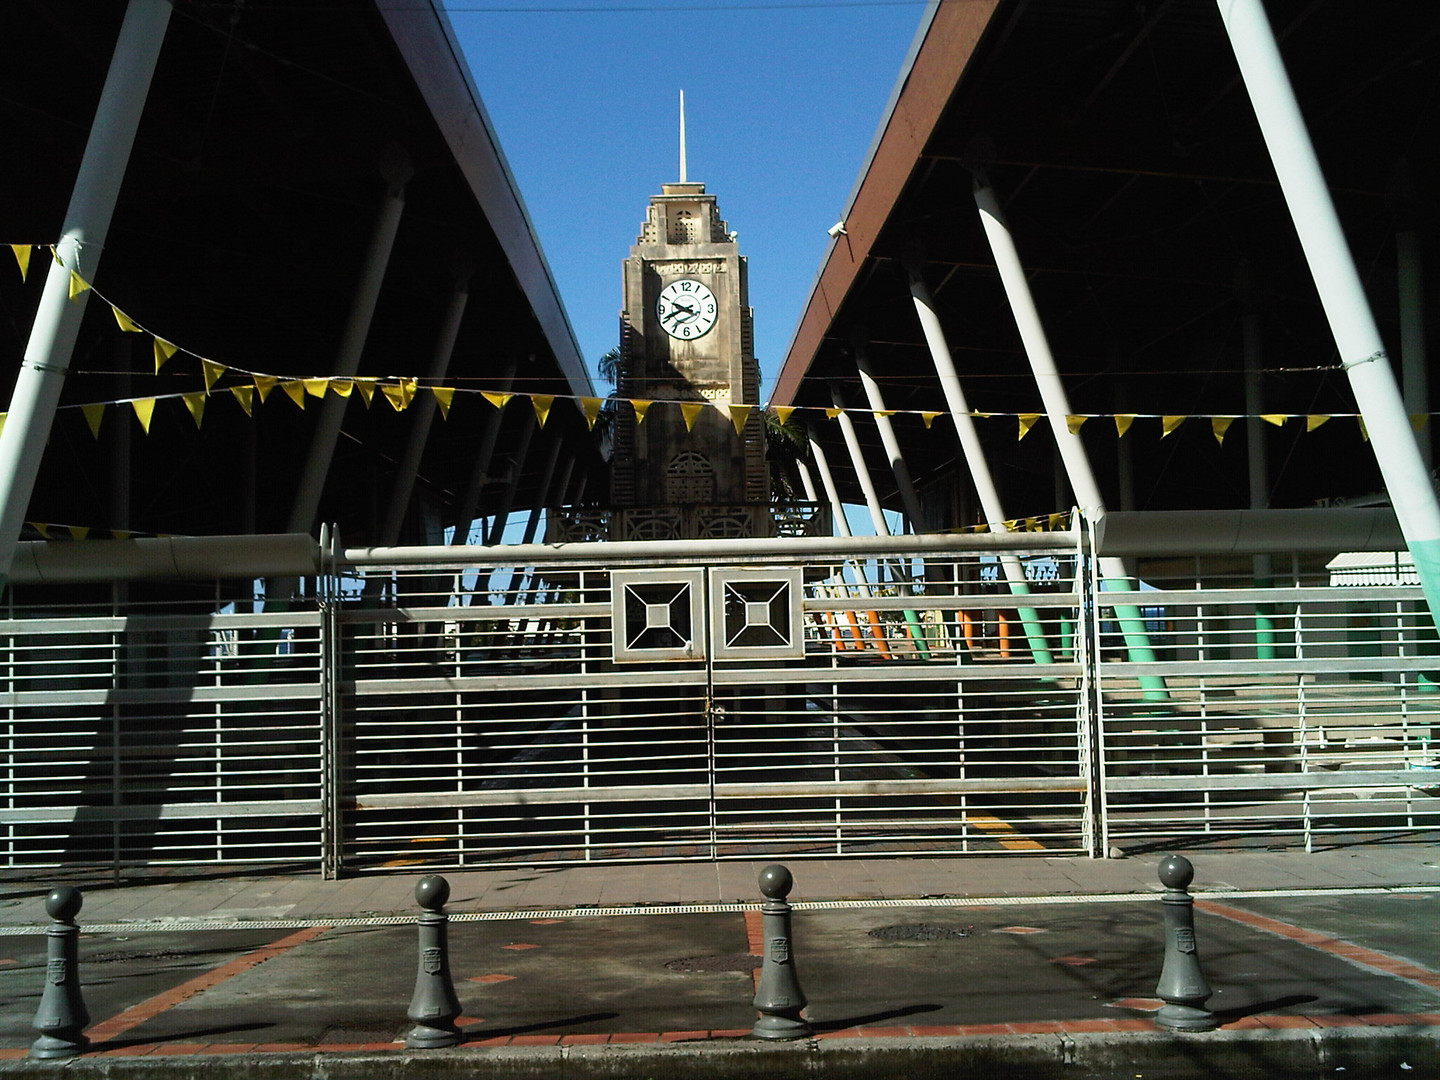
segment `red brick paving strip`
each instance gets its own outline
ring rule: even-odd
[[[1202,911],[1312,947],[1360,966],[1418,983],[1432,990],[1440,990],[1440,973],[1430,970],[1400,959],[1310,930],[1246,911],[1204,900],[1196,899],[1195,906]]]
[[[89,1029],[87,1033],[98,1049],[105,1049],[99,1045],[108,1042],[139,1025],[197,995],[225,981],[326,932],[330,927],[315,926],[300,930],[269,945],[263,946],[136,1005]],[[218,1052],[204,1047],[190,1052]]]

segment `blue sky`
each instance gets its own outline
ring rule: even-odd
[[[616,343],[623,260],[636,239],[649,197],[678,176],[678,93],[686,93],[689,180],[706,182],[750,263],[750,295],[766,398],[829,240],[826,230],[840,218],[923,12],[924,1],[762,0],[443,0],[543,245],[581,348],[592,371],[599,356]]]

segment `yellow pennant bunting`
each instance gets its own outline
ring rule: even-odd
[[[355,385],[353,380],[343,379],[334,379],[329,381],[329,386],[330,390],[339,396],[347,399],[350,397]]]
[[[47,524],[36,522],[28,522],[28,524],[37,531],[40,535],[46,539],[50,539],[49,527]]]
[[[593,429],[603,406],[603,399],[590,397],[582,397],[579,402],[589,428]]]
[[[1357,416],[1357,420],[1362,440],[1367,442],[1369,441],[1368,430],[1363,416]],[[4,430],[1,426],[0,430]]]
[[[704,402],[681,402],[680,406],[687,430],[692,431],[697,420],[708,404]]]
[[[245,412],[249,416],[253,415],[253,399],[256,389],[252,386],[236,386],[230,388],[230,391]]]
[[[182,398],[198,429],[201,425],[206,401],[206,393],[198,392],[182,394]]]
[[[939,412],[922,412],[921,417],[925,428],[929,431],[935,419],[943,414]]]
[[[876,418],[886,418],[894,416],[896,414],[896,410],[875,410],[874,414]]]
[[[142,328],[135,323],[132,319],[118,308],[112,305],[112,311],[119,327],[122,331],[136,333],[142,332]]]
[[[531,395],[531,402],[537,419],[538,427],[543,428],[547,420],[555,399],[553,395]]]
[[[980,523],[973,528],[976,533],[985,533],[989,531],[989,525],[986,523]]]
[[[82,411],[93,436],[98,440],[102,420],[107,407],[107,403],[97,403],[82,406]]]
[[[379,386],[386,398],[397,412],[406,410],[411,402],[414,388],[418,385],[416,380],[403,380],[399,383],[394,385],[387,384]]]
[[[1213,416],[1211,420],[1212,431],[1216,439],[1218,444],[1223,445],[1224,438],[1228,430],[1234,421],[1235,417],[1229,417]]]
[[[447,419],[455,392],[454,388],[444,387],[433,387],[431,389],[442,414],[442,419]]]
[[[111,530],[111,537],[118,540],[128,540],[132,535],[129,531],[117,530]]]
[[[366,407],[370,406],[377,386],[378,380],[373,378],[355,378],[354,384],[359,390]]]
[[[643,422],[647,412],[653,401],[642,399],[630,400],[630,402],[636,414],[636,420],[637,426]]]
[[[226,372],[227,368],[223,364],[202,358],[201,362],[207,394],[211,390],[220,377]]]
[[[1136,414],[1117,414],[1114,416],[1117,432],[1117,438],[1123,438],[1130,428],[1136,418]]]
[[[490,392],[482,392],[482,396],[497,409],[503,409],[508,402],[514,395],[510,393]]]
[[[795,410],[795,407],[789,406],[775,406],[774,411],[781,425],[788,424]]]
[[[1040,418],[1042,414],[1034,413],[1026,413],[1017,415],[1018,425],[1018,429],[1017,442],[1023,439],[1029,431]]]
[[[313,378],[302,380],[305,391],[310,397],[323,398],[329,389],[330,381],[324,378]]]
[[[1267,422],[1275,426],[1282,426],[1288,418],[1288,414],[1261,414],[1261,418]]]
[[[303,381],[298,380],[280,382],[280,387],[302,410],[305,406],[305,392]]]
[[[1306,432],[1312,432],[1331,418],[1328,414],[1308,414],[1306,418]]]
[[[1048,525],[1050,530],[1056,530],[1062,527],[1066,515],[1062,512],[1050,514],[1048,518]]]
[[[72,525],[67,528],[73,540],[78,541],[82,541],[86,539],[91,531],[90,527]]]
[[[1066,427],[1070,434],[1077,436],[1088,417],[1080,415],[1067,415],[1065,418]]]
[[[1166,437],[1178,428],[1187,418],[1185,415],[1162,415],[1162,438]]]
[[[835,419],[841,415],[845,410],[842,408],[836,408],[832,407],[825,410],[826,415],[828,419]]]
[[[18,263],[23,283],[27,278],[29,264],[33,245],[23,244],[11,244],[12,250]]]
[[[8,413],[0,413],[0,434],[2,434],[8,417]]]
[[[154,343],[155,370],[158,375],[162,367],[174,354],[177,350],[177,346],[156,336]]]
[[[72,270],[70,274],[69,291],[69,299],[73,301],[91,287],[89,283],[82,279],[78,273]]]
[[[260,375],[253,375],[252,377],[261,403],[265,402],[269,394],[278,383],[278,379],[272,376]]]
[[[149,432],[156,401],[155,397],[154,398],[134,399],[131,403],[136,416],[146,434]]]
[[[1415,434],[1420,434],[1426,426],[1429,420],[1429,415],[1425,413],[1418,413],[1416,414],[1410,414],[1410,423]]]
[[[737,435],[743,434],[743,429],[754,406],[741,404],[728,406],[729,418],[735,429]]]

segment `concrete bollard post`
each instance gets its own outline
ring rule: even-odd
[[[449,965],[447,932],[448,917],[442,909],[450,894],[450,888],[445,878],[438,875],[426,875],[416,885],[415,896],[423,911],[419,918],[419,956],[415,989],[407,1015],[415,1024],[406,1036],[405,1045],[409,1048],[429,1049],[453,1046],[462,1041],[464,1035],[454,1022],[462,1011],[454,989]]]
[[[89,1049],[90,1041],[83,1033],[90,1019],[82,997],[78,966],[78,946],[79,928],[75,921],[83,902],[81,891],[69,886],[62,886],[51,890],[44,907],[54,923],[47,929],[47,958],[44,987],[33,1025],[40,1034],[30,1048],[30,1058],[54,1060],[71,1058]]]
[[[759,887],[766,900],[761,909],[764,950],[760,980],[753,1003],[760,1015],[752,1031],[754,1037],[768,1039],[795,1039],[812,1036],[812,1028],[799,1016],[807,1001],[799,982],[794,962],[791,931],[791,908],[786,899],[793,885],[793,876],[784,865],[772,864],[764,869],[759,876]]]
[[[1166,1003],[1156,1014],[1156,1023],[1176,1031],[1201,1032],[1215,1029],[1220,1022],[1204,1005],[1212,992],[1199,965],[1194,932],[1193,899],[1187,890],[1194,877],[1193,865],[1183,856],[1169,855],[1159,863],[1159,878],[1167,890],[1162,896],[1166,933],[1164,960],[1156,994]]]

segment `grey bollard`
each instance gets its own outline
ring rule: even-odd
[[[1193,899],[1186,889],[1195,876],[1192,864],[1183,856],[1169,855],[1160,862],[1158,877],[1167,890],[1163,895],[1166,940],[1162,971],[1156,993],[1166,1004],[1156,1012],[1156,1023],[1173,1030],[1185,1032],[1200,1032],[1214,1030],[1220,1021],[1203,1005],[1212,993],[1199,964],[1194,931]]]
[[[766,900],[762,907],[763,959],[759,983],[753,1003],[760,1015],[752,1031],[754,1037],[774,1040],[804,1038],[812,1035],[812,1029],[800,1015],[807,1001],[799,982],[794,962],[791,932],[791,908],[785,899],[793,886],[793,876],[784,865],[772,864],[759,874],[759,887]]]
[[[408,1048],[429,1049],[453,1046],[462,1041],[463,1034],[454,1021],[462,1012],[454,988],[449,965],[447,933],[448,917],[442,909],[450,894],[448,882],[440,875],[428,875],[420,880],[415,889],[416,902],[424,909],[419,918],[419,956],[415,989],[407,1015],[416,1025],[406,1035],[405,1044]]]
[[[45,902],[46,911],[54,921],[47,931],[47,959],[43,991],[33,1026],[40,1034],[30,1048],[30,1058],[55,1060],[71,1058],[89,1049],[90,1042],[83,1032],[90,1019],[82,997],[78,966],[78,947],[79,927],[74,921],[82,906],[83,898],[79,890],[68,885],[52,889]]]

